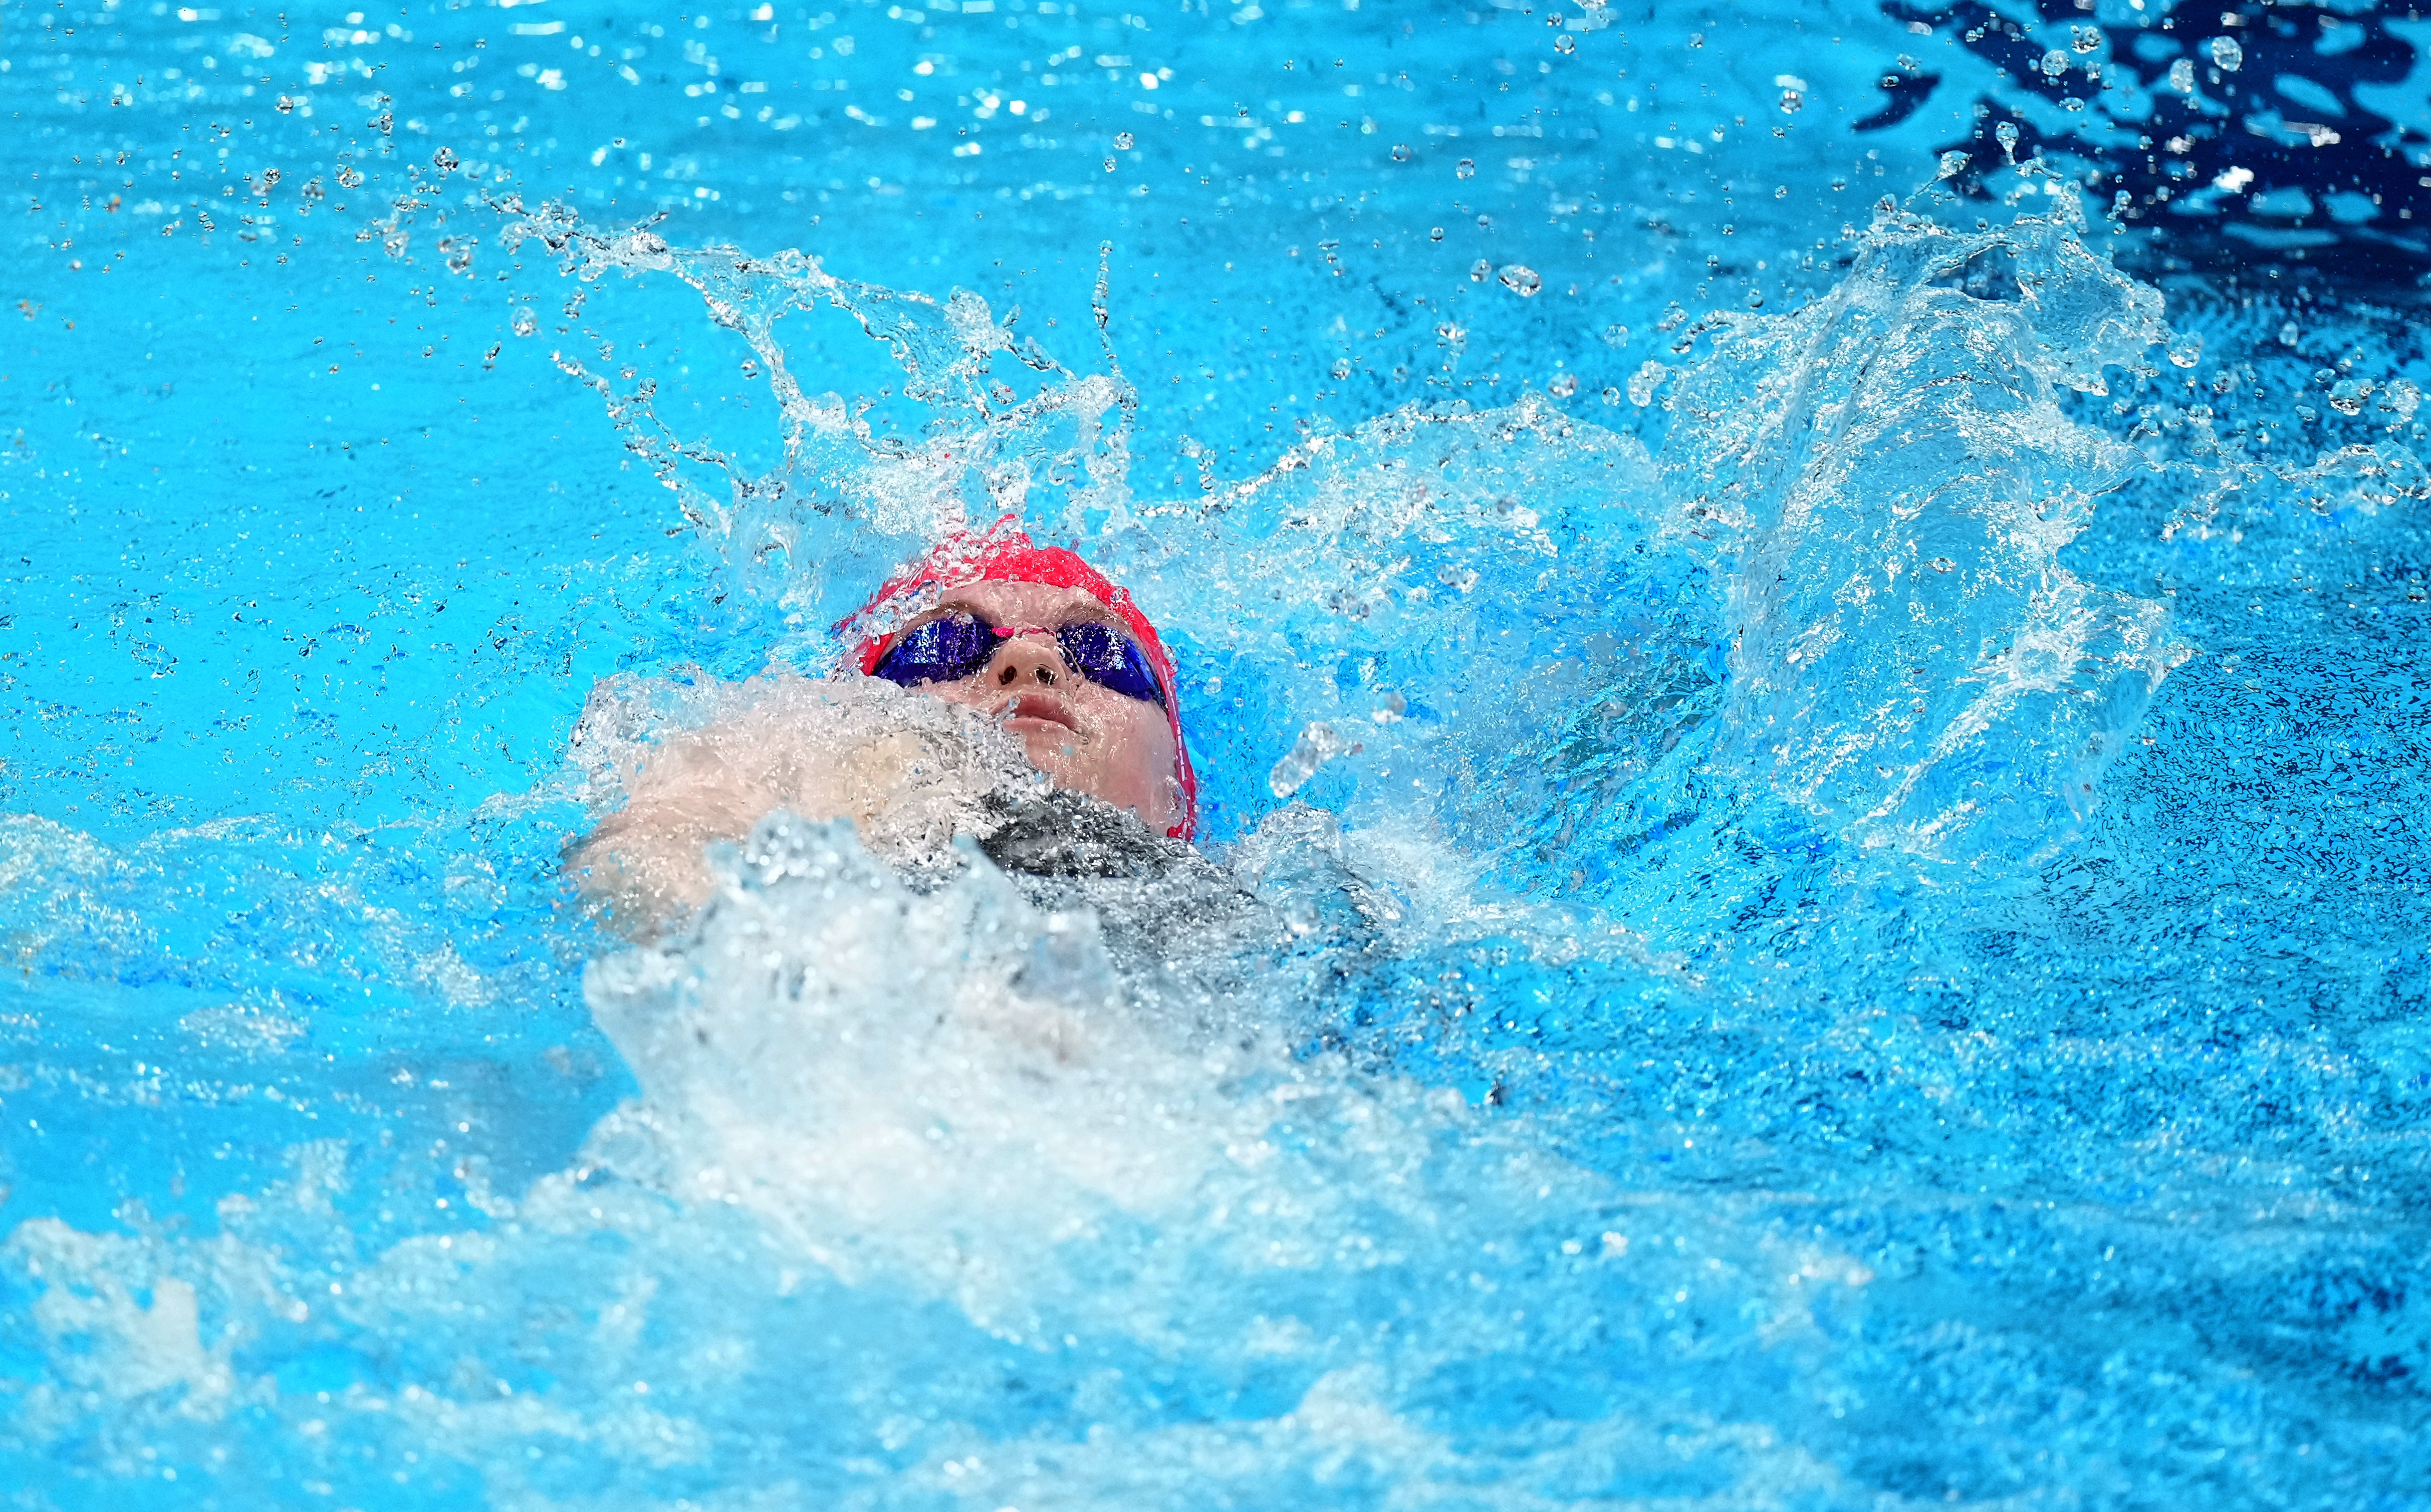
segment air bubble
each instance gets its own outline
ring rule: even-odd
[[[2182,369],[2191,369],[2199,362],[2204,347],[2204,341],[2200,332],[2183,335],[2167,348],[2167,357],[2172,364]]]
[[[2068,72],[2071,60],[2066,52],[2056,47],[2047,51],[2040,59],[2039,68],[2048,78],[2056,79]]]
[[[1668,374],[1669,368],[1661,361],[1649,360],[1628,380],[1628,396],[1633,404],[1642,408],[1651,404],[1656,389]]]
[[[2209,42],[2209,53],[2215,62],[2222,71],[2237,72],[2241,66],[2244,55],[2241,45],[2232,38],[2223,36],[2215,38]]]
[[[1601,392],[1601,397],[1604,404],[1608,406],[1617,406],[1620,403],[1622,396],[1621,391],[1616,387],[1607,386]]]
[[[1335,360],[1332,369],[1333,376],[1337,381],[1347,379],[1353,370],[1353,365],[1348,358]]]
[[[1575,375],[1565,373],[1556,377],[1548,386],[1548,392],[1557,398],[1568,399],[1577,392],[1578,384]]]
[[[443,175],[453,171],[460,165],[461,160],[449,149],[444,146],[433,153],[432,165]]]
[[[1541,290],[1542,280],[1534,270],[1519,264],[1511,264],[1501,269],[1498,277],[1503,286],[1523,297],[1532,297]]]
[[[511,328],[514,334],[520,337],[529,337],[538,330],[539,323],[533,311],[527,306],[517,308],[511,319]]]
[[[1617,323],[1606,326],[1601,334],[1601,338],[1607,344],[1617,348],[1626,344],[1630,337],[1629,327]]]
[[[1795,114],[1802,108],[1803,100],[1802,92],[1794,89],[1785,89],[1782,92],[1779,103],[1779,108],[1784,113]]]
[[[1130,131],[1125,131],[1117,134],[1114,140],[1114,144],[1116,149],[1122,151],[1128,151],[1133,147],[1135,139]]]
[[[1389,150],[1392,160],[1398,163],[1405,163],[1409,161],[1412,156],[1410,148],[1405,144],[1397,143]]]
[[[2168,73],[2168,83],[2170,88],[2181,93],[2193,94],[2197,86],[2194,62],[2188,59],[2181,58],[2172,62]]]
[[[1473,263],[1469,271],[1472,282],[1483,283],[1492,275],[1492,265],[1488,260],[1480,259]]]
[[[1429,235],[1431,242],[1439,243],[1444,239],[1445,233],[1444,228],[1438,226],[1431,228]]]
[[[1473,160],[1462,159],[1455,164],[1455,177],[1465,180],[1473,177],[1475,171]]]
[[[1555,39],[1553,45],[1555,52],[1567,56],[1576,53],[1576,41],[1567,32]]]
[[[1110,156],[1103,160],[1103,168],[1106,173],[1111,174],[1116,171],[1116,160]]]
[[[2301,339],[2302,332],[2297,323],[2291,320],[2283,324],[2278,332],[2278,339],[2283,345],[2295,346]]]

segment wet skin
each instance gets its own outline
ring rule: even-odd
[[[991,661],[967,679],[922,684],[916,691],[975,708],[1021,740],[1030,762],[1055,783],[1130,810],[1161,833],[1182,817],[1175,740],[1165,711],[1153,703],[1123,696],[1085,678],[1067,665],[1053,631],[1066,622],[1105,624],[1130,638],[1119,617],[1084,591],[1018,581],[973,582],[946,591],[936,607],[904,628],[962,609],[1017,634],[1001,639]]]

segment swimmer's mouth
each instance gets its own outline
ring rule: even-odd
[[[1081,733],[1078,723],[1059,700],[1049,696],[1024,694],[1015,697],[998,711],[997,717],[1010,730],[1054,726],[1076,734]]]

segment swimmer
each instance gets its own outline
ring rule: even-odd
[[[853,643],[837,676],[823,684],[774,674],[734,689],[740,711],[657,744],[642,769],[626,775],[624,805],[568,850],[578,883],[631,929],[675,918],[705,902],[713,885],[701,848],[713,841],[741,841],[763,816],[782,808],[813,821],[850,817],[873,849],[902,862],[938,854],[957,832],[972,832],[1000,863],[1023,870],[1109,871],[1127,866],[1149,847],[1183,850],[1197,825],[1197,784],[1183,742],[1174,665],[1153,626],[1122,590],[1068,549],[1035,545],[1008,519],[990,531],[952,537],[884,583],[863,611],[836,628]],[[1009,785],[967,728],[974,718],[1000,729],[1057,794],[1046,803],[1006,798]],[[913,709],[878,681],[921,696]]]
[[[980,712],[1019,738],[1031,764],[1058,787],[1099,798],[1173,838],[1188,841],[1196,825],[1196,782],[1182,741],[1173,664],[1153,627],[1124,592],[1066,548],[1035,546],[1018,530],[1001,527],[986,537],[947,542],[909,571],[885,583],[857,619],[865,624],[896,604],[936,595],[935,601],[890,633],[864,638],[855,655],[862,672]]]

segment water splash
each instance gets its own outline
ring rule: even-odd
[[[2107,394],[2105,368],[2145,371],[2146,352],[2168,342],[2158,296],[2086,250],[2072,199],[2055,213],[1970,235],[1895,210],[1880,216],[1840,288],[1794,316],[1718,319],[1713,352],[1684,377],[1669,402],[1681,416],[1665,446],[1665,473],[1685,513],[1682,544],[1714,551],[1730,577],[1724,612],[1731,642],[1726,754],[1855,840],[1948,863],[2048,857],[2076,834],[2095,803],[2096,782],[2169,670],[2190,653],[2170,631],[2163,603],[2089,585],[2059,562],[2100,499],[2143,468],[2142,454],[2065,413],[2057,391]]]
[[[959,289],[943,300],[830,275],[815,258],[792,250],[760,259],[729,246],[674,248],[646,225],[613,232],[587,227],[571,208],[552,203],[513,221],[502,234],[510,249],[535,239],[559,258],[564,274],[587,285],[610,275],[669,274],[696,292],[711,321],[746,341],[778,406],[779,464],[756,474],[708,442],[679,438],[652,407],[657,385],[629,366],[612,379],[578,352],[557,351],[558,365],[599,394],[626,445],[677,496],[681,512],[721,561],[723,593],[781,610],[796,640],[813,647],[848,606],[853,592],[930,540],[1014,514],[1078,535],[1120,529],[1130,519],[1129,441],[1136,397],[1119,373],[1075,375],[1016,327],[1017,307],[999,322],[981,296]],[[806,393],[779,331],[780,319],[827,308],[843,312],[884,348],[898,370],[911,422],[899,432],[873,421],[874,397]]]

